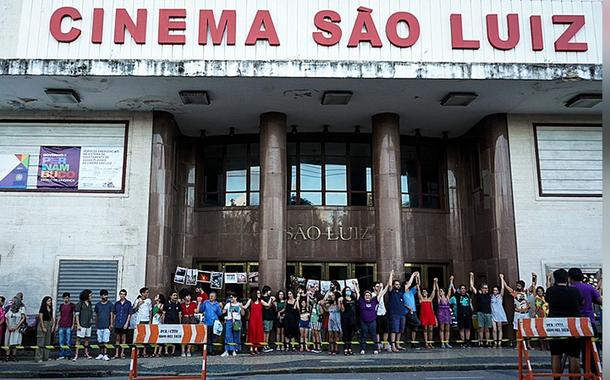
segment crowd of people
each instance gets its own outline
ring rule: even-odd
[[[510,322],[504,307],[504,297],[507,292],[514,301],[513,329],[517,329],[519,319],[533,317],[554,317],[585,316],[590,318],[595,329],[594,304],[601,305],[601,278],[597,287],[583,282],[583,272],[573,267],[569,272],[562,269],[547,278],[548,290],[537,285],[537,275],[532,273],[532,283],[527,289],[524,281],[517,281],[514,287],[508,285],[503,275],[499,274],[499,285],[475,284],[474,274],[470,272],[468,284],[454,285],[454,277],[450,275],[448,288],[441,288],[436,277],[430,289],[423,288],[417,271],[404,282],[397,280],[392,271],[386,284],[375,282],[372,288],[361,290],[358,286],[341,288],[339,282],[332,281],[331,289],[326,293],[296,285],[276,292],[266,285],[253,291],[246,301],[230,291],[222,301],[214,291],[207,293],[199,288],[170,292],[168,299],[161,293],[152,298],[147,287],[142,288],[132,304],[125,289],[120,290],[118,300],[110,302],[108,290],[101,290],[99,303],[92,304],[92,290],[86,289],[81,292],[76,303],[72,302],[71,294],[63,293],[61,302],[56,307],[51,296],[42,298],[37,318],[37,346],[35,361],[49,360],[50,352],[46,348],[57,334],[59,346],[57,360],[67,359],[94,358],[90,345],[94,329],[97,342],[101,344],[96,360],[125,359],[125,351],[119,344],[131,343],[136,324],[205,324],[208,328],[208,352],[226,357],[246,351],[253,355],[276,350],[321,353],[324,349],[331,355],[354,355],[353,339],[358,338],[360,354],[403,351],[409,343],[413,349],[451,348],[457,342],[462,347],[478,346],[500,348],[503,341],[503,326]],[[0,339],[8,348],[4,356],[6,360],[16,361],[16,347],[22,343],[22,336],[27,327],[25,306],[22,292],[5,303],[5,298],[0,296]],[[176,345],[160,345],[143,349],[141,355],[154,357],[178,355]],[[558,342],[550,342],[551,355],[579,356],[573,346]],[[181,345],[179,355],[185,357],[192,356],[194,346]],[[457,326],[456,339],[451,339],[452,326]],[[115,349],[104,348],[103,343],[115,343]],[[546,343],[539,348],[547,349]],[[77,337],[72,341],[73,331]]]

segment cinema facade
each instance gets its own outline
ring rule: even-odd
[[[480,281],[495,282],[499,272],[511,281],[564,266],[579,266],[594,274],[601,266],[601,120],[602,0],[348,1],[305,0],[156,2],[52,0],[42,9],[35,0],[4,0],[0,1],[0,211],[5,221],[0,230],[0,293],[8,296],[22,290],[32,302],[48,293],[87,288],[129,289],[130,295],[145,284],[156,290],[169,289],[176,266],[233,272],[260,272],[259,282],[281,288],[289,275],[325,280],[358,277],[364,287],[394,271],[401,278],[418,269],[427,285],[437,276],[445,286],[451,273],[461,282],[471,270]]]

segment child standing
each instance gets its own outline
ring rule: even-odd
[[[434,283],[432,292],[429,296],[427,289],[420,290],[418,285],[417,293],[420,301],[420,319],[423,330],[426,348],[433,348],[433,329],[437,324],[436,318],[434,312],[432,302],[436,294],[436,291],[438,287],[438,279],[434,277]]]

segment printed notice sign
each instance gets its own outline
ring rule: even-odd
[[[81,154],[79,190],[118,190],[122,189],[124,148],[120,147],[82,147]]]

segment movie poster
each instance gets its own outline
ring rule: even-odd
[[[79,179],[80,147],[62,147],[40,146],[37,188],[64,189],[78,189]]]
[[[0,154],[0,188],[7,189],[26,189],[27,187],[29,160],[29,154]]]

